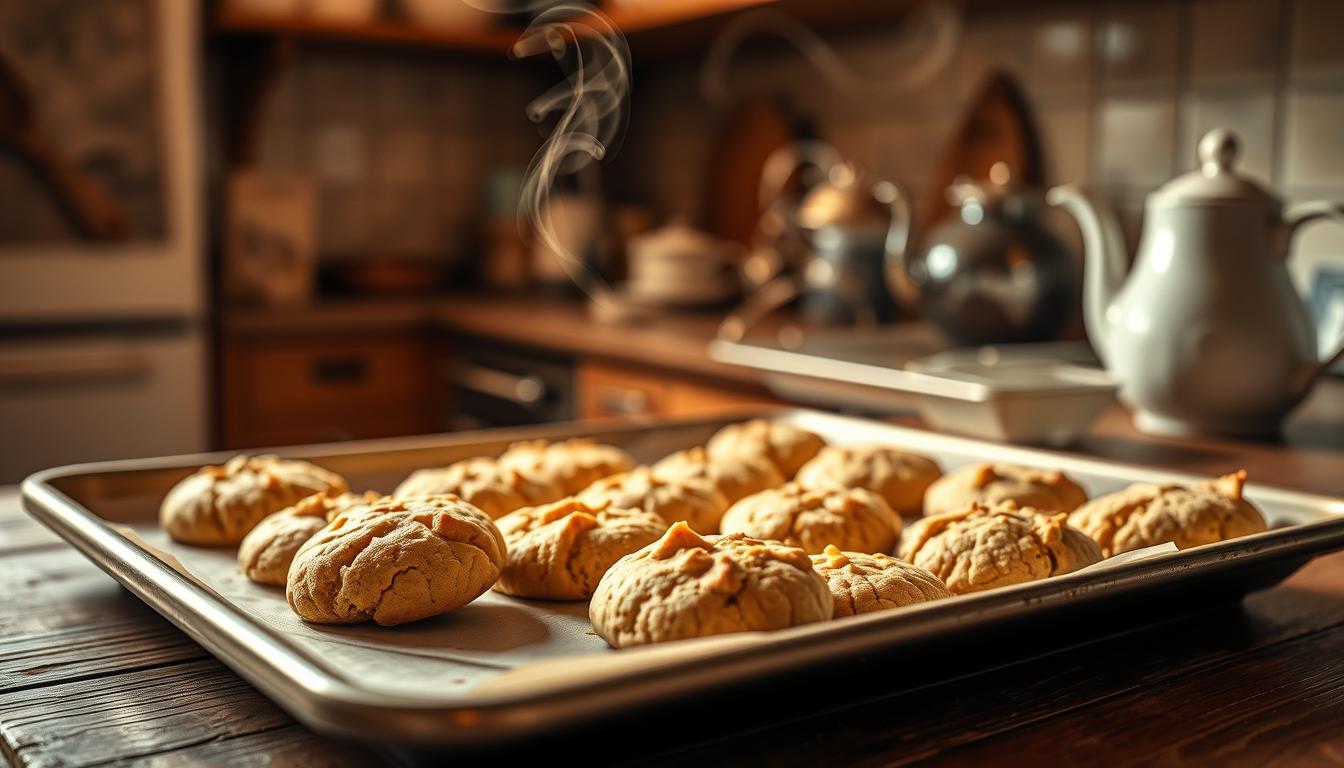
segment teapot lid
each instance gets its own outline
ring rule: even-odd
[[[891,223],[892,212],[889,206],[898,193],[890,183],[879,182],[869,189],[864,186],[861,169],[850,163],[842,163],[830,168],[827,181],[814,187],[805,197],[797,212],[797,222],[805,229],[814,231],[827,227],[841,227],[858,231],[871,230],[884,233]]]
[[[1166,207],[1201,205],[1241,205],[1277,211],[1281,204],[1276,197],[1257,182],[1237,172],[1234,168],[1239,152],[1239,141],[1235,133],[1225,128],[1217,128],[1206,133],[1199,142],[1197,149],[1200,168],[1180,176],[1166,183],[1151,195],[1148,204]]]

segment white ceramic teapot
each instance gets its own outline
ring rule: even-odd
[[[1078,221],[1085,245],[1084,316],[1089,336],[1107,367],[1120,382],[1122,397],[1136,407],[1136,424],[1145,431],[1169,434],[1204,432],[1251,435],[1272,434],[1321,373],[1344,353],[1342,348],[1328,360],[1319,360],[1314,325],[1292,284],[1285,262],[1292,236],[1306,223],[1328,217],[1344,224],[1344,204],[1321,201],[1300,204],[1283,215],[1279,199],[1233,169],[1239,148],[1236,136],[1224,128],[1207,133],[1198,144],[1200,169],[1172,180],[1147,197],[1143,233],[1132,269],[1115,214],[1070,185],[1050,191],[1048,200],[1067,209]]]

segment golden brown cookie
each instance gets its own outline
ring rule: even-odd
[[[1094,541],[1066,523],[1067,514],[1046,512],[1007,501],[991,506],[976,503],[959,512],[923,518],[907,528],[902,537],[900,556],[905,560],[929,571],[941,579],[951,593],[962,594],[1026,582],[1071,572],[1100,561],[1103,555]]]
[[[1020,506],[1056,512],[1071,512],[1087,501],[1086,493],[1079,485],[1058,470],[1044,470],[1011,464],[994,463],[964,466],[945,475],[930,486],[924,496],[924,515],[937,515],[963,511],[973,503],[992,504],[1004,501],[1016,501]]]
[[[689,479],[666,479],[655,476],[647,467],[639,467],[629,472],[611,476],[596,482],[578,494],[578,498],[591,505],[608,504],[614,507],[642,509],[657,515],[668,525],[678,521],[686,521],[693,529],[717,532],[720,519],[728,507],[728,502],[720,492],[706,481]]]
[[[267,585],[284,586],[291,562],[299,548],[310,538],[325,527],[336,514],[367,506],[381,497],[375,492],[334,494],[319,492],[265,518],[245,536],[238,550],[238,563],[244,575],[254,582]]]
[[[683,523],[676,523],[657,541],[617,561],[601,579],[591,601],[589,615],[597,634],[616,648],[744,631],[778,629],[831,619],[834,603],[824,579],[813,568],[805,552],[773,542],[762,542],[740,534],[701,537]]]
[[[901,518],[876,494],[860,488],[807,490],[794,483],[789,484],[748,497],[733,505],[723,517],[719,527],[726,533],[741,532],[756,538],[779,541],[790,546],[800,547],[810,554],[821,553],[827,545],[833,544],[843,550],[877,552],[889,552],[894,548],[902,523]]]
[[[348,490],[345,480],[334,473],[305,461],[280,459],[270,455],[254,457],[239,455],[220,466],[206,466],[176,484],[167,494],[160,507],[160,524],[174,540],[182,543],[207,546],[236,545],[266,516],[292,505],[305,497],[321,491],[338,494]]]
[[[508,550],[505,566],[494,588],[500,592],[522,597],[562,600],[580,600],[589,598],[603,574],[620,558],[641,548],[660,537],[667,526],[657,514],[640,509],[620,508],[604,503],[591,506],[577,499],[569,498],[548,505],[521,509],[499,518],[496,522],[505,539]]]
[[[1241,496],[1247,473],[1240,472],[1187,486],[1173,485],[1135,484],[1122,491],[1100,497],[1082,506],[1070,515],[1069,523],[1095,540],[1106,557],[1170,541],[1184,549],[1265,531],[1268,527],[1261,511]]]
[[[720,430],[709,439],[706,450],[712,462],[726,462],[749,457],[764,457],[777,467],[785,479],[791,479],[803,465],[814,457],[826,443],[819,436],[781,420],[756,419],[748,422],[730,425]]]
[[[800,469],[795,480],[801,486],[808,489],[831,488],[863,488],[878,494],[896,511],[904,517],[918,517],[922,514],[925,491],[941,476],[941,470],[935,462],[923,456],[888,446],[874,445],[826,446],[810,461]]]
[[[632,458],[624,451],[613,446],[600,444],[592,440],[575,438],[553,444],[542,440],[515,443],[497,460],[501,469],[511,469],[530,479],[546,485],[558,487],[565,496],[575,494],[601,478],[630,470],[635,464]]]
[[[852,552],[844,552],[830,544],[823,553],[810,556],[814,566],[826,580],[834,601],[834,617],[839,617],[889,609],[952,596],[938,577],[923,569],[881,553],[872,555]]]
[[[703,480],[710,482],[722,493],[730,504],[748,496],[784,484],[785,478],[771,460],[761,455],[746,455],[723,457],[718,461],[710,461],[704,447],[694,447],[668,455],[653,466],[655,476],[665,479],[680,479]]]
[[[372,620],[381,625],[392,626],[448,612],[472,601],[495,584],[505,559],[506,547],[499,530],[485,513],[453,495],[398,499],[386,497],[354,513],[338,514],[326,527],[303,545],[295,556],[288,575],[286,595],[292,611],[308,622],[343,624]]]
[[[567,495],[558,486],[542,477],[528,477],[515,470],[501,467],[495,460],[483,457],[476,457],[460,461],[443,468],[430,468],[415,471],[396,488],[392,495],[398,497],[451,494],[456,495],[495,518],[524,507],[554,502]]]

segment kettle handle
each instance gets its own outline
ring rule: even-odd
[[[1292,237],[1305,225],[1319,221],[1332,221],[1338,224],[1344,224],[1344,203],[1322,200],[1313,200],[1294,206],[1286,213],[1285,220],[1286,225],[1285,238],[1286,244],[1291,244]],[[1319,367],[1319,373],[1328,370],[1344,358],[1344,339],[1342,339],[1338,347],[1331,356],[1322,360]]]

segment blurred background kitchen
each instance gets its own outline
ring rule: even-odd
[[[457,0],[0,0],[0,482],[12,482],[45,465],[182,452],[402,435],[604,416],[682,417],[791,401],[891,415],[917,408],[922,379],[863,380],[922,358],[924,370],[986,361],[985,353],[936,357],[955,348],[1052,342],[1031,354],[1068,364],[1094,365],[1082,321],[1083,243],[1073,218],[1044,202],[1044,190],[1063,182],[1085,186],[1117,210],[1132,253],[1143,225],[1143,200],[1168,179],[1199,167],[1196,144],[1221,126],[1236,132],[1237,167],[1291,203],[1344,197],[1344,4],[1335,0],[603,0],[629,44],[629,103],[614,118],[613,154],[561,176],[532,212],[526,200],[529,164],[555,126],[555,115],[530,121],[527,105],[575,72],[573,57],[509,55],[543,3],[495,3],[490,13]],[[1344,330],[1344,227],[1323,224],[1301,232],[1288,265],[1326,356]],[[553,225],[553,238],[538,238],[526,213]]]

